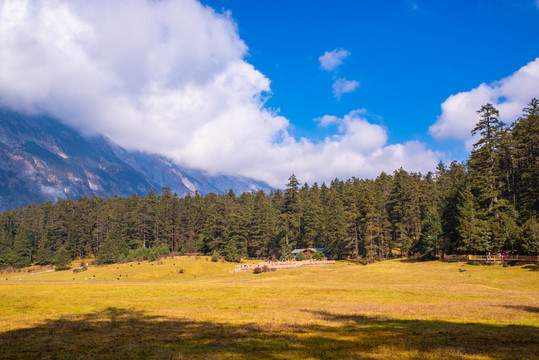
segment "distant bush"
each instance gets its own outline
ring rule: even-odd
[[[319,252],[312,254],[312,259],[317,260],[323,260],[325,257],[324,253],[320,252]]]
[[[258,274],[264,272],[275,271],[275,269],[271,269],[266,265],[261,266],[263,267],[258,267],[254,268],[253,272],[256,274]]]
[[[160,257],[164,257],[170,255],[170,249],[165,245],[152,248],[148,248],[140,247],[136,249],[129,251],[125,258],[128,261],[144,261],[142,260],[154,261],[160,258]]]
[[[214,251],[212,255],[211,260],[213,262],[218,262],[220,257],[219,253],[216,251]]]
[[[300,252],[296,254],[296,261],[302,261],[306,259],[306,258],[303,252]]]
[[[83,272],[88,270],[88,268],[84,266],[85,267],[73,269],[73,273],[78,273]]]
[[[157,248],[152,248],[149,252],[148,257],[147,255],[147,260],[151,262],[156,260],[159,256],[159,252]]]
[[[282,254],[280,258],[281,261],[286,261],[292,258],[291,257],[289,254],[285,253],[286,254]]]

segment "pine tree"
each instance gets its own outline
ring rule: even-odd
[[[499,162],[498,151],[503,130],[504,124],[498,119],[499,113],[490,103],[484,105],[477,112],[481,118],[474,129],[472,131],[472,135],[480,135],[479,140],[474,144],[472,153],[470,154],[469,166],[473,192],[482,208],[487,208],[490,212],[500,196],[499,171]]]
[[[348,254],[351,249],[350,245],[352,241],[349,237],[345,211],[343,203],[339,196],[335,188],[331,187],[328,192],[328,203],[325,209],[325,225],[324,227],[327,231],[329,250],[333,257],[339,259],[343,259]]]
[[[442,189],[447,189],[442,191],[443,202],[441,212],[441,218],[443,233],[439,240],[440,249],[447,254],[454,254],[457,250],[459,238],[458,226],[459,222],[458,217],[458,207],[461,201],[461,197],[467,176],[463,165],[453,161],[447,170],[440,176],[439,181],[444,184]]]
[[[323,224],[323,213],[322,204],[320,198],[320,191],[317,184],[314,184],[312,188],[305,193],[303,201],[302,222],[302,228],[303,240],[299,247],[304,248],[319,247],[323,247],[322,240],[320,236]]]
[[[490,243],[490,249],[494,252],[499,252],[510,249],[513,250],[516,246],[516,240],[518,237],[519,229],[517,224],[518,214],[512,204],[507,199],[500,199],[493,209],[493,214],[488,218],[489,228],[491,232]]]
[[[380,207],[376,205],[378,201],[375,183],[373,182],[367,182],[364,187],[363,192],[364,190],[362,201],[360,202],[361,216],[361,237],[362,241],[360,246],[364,256],[368,261],[378,255],[379,258],[383,251],[379,248],[380,242],[380,237],[383,231],[381,221],[382,217],[380,213]]]
[[[281,230],[281,251],[288,254],[292,249],[296,247],[299,240],[300,240],[301,216],[301,206],[298,191],[299,193],[299,182],[294,174],[289,177],[289,181],[283,197],[283,206],[279,221]]]
[[[415,177],[409,174],[401,168],[394,175],[394,186],[391,193],[390,206],[390,218],[393,228],[393,234],[394,244],[400,248],[401,253],[406,253],[412,248],[419,239],[421,232],[420,203],[418,182]]]
[[[539,100],[535,98],[530,101],[527,108],[523,109],[524,115],[514,124],[512,132],[516,149],[515,150],[515,156],[517,165],[516,196],[518,200],[516,203],[521,219],[522,223],[534,216],[539,216],[539,116]]]
[[[121,257],[125,257],[128,253],[128,247],[124,239],[121,238],[117,230],[113,230],[108,233],[104,241],[99,250],[97,257],[97,262],[101,264],[108,264],[117,262]]]
[[[426,258],[436,258],[438,254],[439,248],[437,244],[438,237],[442,234],[442,225],[441,220],[439,214],[437,210],[433,208],[429,208],[426,212],[423,219],[422,232],[420,240],[417,247],[422,256]]]
[[[55,270],[59,271],[60,270],[66,270],[70,268],[71,258],[70,253],[65,246],[62,246],[54,255],[54,261],[53,261],[55,268]]]
[[[260,189],[256,194],[254,203],[253,214],[251,222],[251,241],[248,245],[248,254],[252,257],[257,257],[268,256],[272,247],[272,243],[274,239],[274,229],[276,221],[276,217],[274,209],[272,207],[271,201]]]
[[[466,254],[480,254],[490,251],[490,243],[489,245],[490,232],[487,222],[478,216],[478,205],[473,194],[468,187],[465,187],[461,193],[460,205],[458,207],[458,223],[459,239],[456,248],[458,252]]]
[[[383,259],[387,258],[392,258],[392,250],[394,246],[392,239],[392,225],[390,221],[390,211],[391,207],[390,201],[393,184],[393,180],[391,176],[383,172],[375,179],[376,197],[376,211],[378,219],[377,224],[378,230],[381,232],[377,234],[379,256]]]
[[[539,221],[535,217],[531,217],[521,228],[521,248],[525,253],[539,255]]]
[[[50,242],[46,240],[46,241],[40,244],[37,250],[36,254],[35,263],[38,265],[47,265],[53,263],[54,259],[54,256],[52,248]]]
[[[225,216],[225,209],[223,200],[219,198],[214,194],[210,193],[205,197],[206,215],[206,219],[202,235],[203,245],[203,252],[208,253],[215,251],[221,252],[224,246],[227,227]]]
[[[242,213],[237,212],[231,215],[230,225],[225,238],[225,243],[223,253],[227,261],[234,262],[238,262],[247,255],[248,228],[249,220],[246,212]]]
[[[11,256],[11,265],[18,267],[23,267],[31,265],[33,260],[32,256],[33,238],[33,234],[27,231],[22,225],[18,230],[14,238],[13,247],[13,252]]]

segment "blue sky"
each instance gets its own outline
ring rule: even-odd
[[[378,119],[388,130],[390,144],[420,139],[432,148],[444,151],[449,159],[465,160],[469,153],[461,141],[437,140],[428,134],[428,129],[442,112],[440,106],[450,95],[473,89],[481,84],[494,82],[510,75],[539,56],[539,6],[535,0],[423,1],[399,0],[366,1],[340,0],[252,1],[248,0],[206,0],[202,2],[218,11],[229,10],[238,25],[239,34],[249,48],[247,60],[270,79],[272,92],[268,105],[277,109],[294,124],[294,135],[322,139],[327,133],[312,120],[327,114],[342,116],[357,108],[364,108],[383,119]],[[335,49],[347,49],[350,54],[334,74],[320,69],[319,55]],[[360,85],[354,92],[342,95],[339,101],[331,91],[334,77],[360,81]]]
[[[434,170],[439,161],[466,160],[474,140],[469,133],[478,119],[475,111],[489,101],[500,110],[502,121],[514,121],[532,97],[539,97],[539,0],[479,0],[457,1],[398,0],[361,1],[357,0],[271,0],[0,0],[0,106],[30,113],[46,113],[89,135],[102,134],[127,149],[163,154],[182,165],[217,173],[248,176],[282,188],[294,172],[301,182],[320,182],[353,177],[374,179],[381,171],[390,172],[400,168],[424,173]]]

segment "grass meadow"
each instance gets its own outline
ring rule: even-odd
[[[473,266],[460,263],[387,261],[365,266],[343,261],[331,266],[309,267],[258,274],[234,272],[234,264],[208,261],[205,257],[175,257],[156,262],[136,262],[98,267],[91,266],[87,271],[75,273],[71,270],[33,274],[26,272],[0,273],[0,359],[343,359],[539,359],[539,267],[533,265],[505,268],[498,266]]]

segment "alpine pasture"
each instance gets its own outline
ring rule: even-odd
[[[102,266],[75,273],[71,270],[35,273],[15,272],[0,274],[0,359],[94,359],[115,358],[138,359],[350,359],[531,359],[539,356],[539,268],[535,265],[505,268],[498,266],[474,266],[461,263],[413,262],[398,259],[363,266],[344,261],[329,266],[309,267],[256,274],[251,272],[234,273],[234,263],[212,262],[208,258],[191,256]]]

